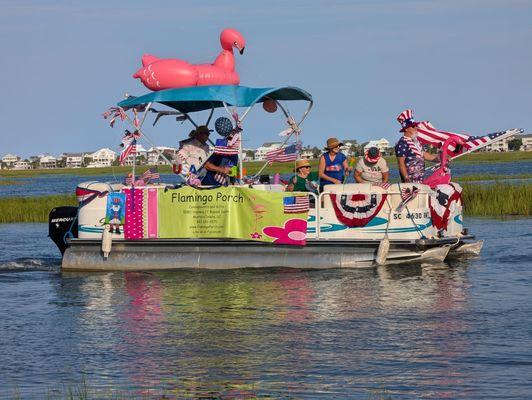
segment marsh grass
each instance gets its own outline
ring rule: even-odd
[[[480,174],[472,174],[453,177],[453,181],[462,182],[485,181],[493,181],[501,183],[508,180],[525,179],[532,179],[532,173],[520,173],[522,174],[506,175]]]
[[[13,180],[0,180],[0,186],[3,185],[13,185],[26,184],[29,183],[25,181]]]
[[[530,216],[532,211],[532,184],[511,184],[497,183],[489,185],[464,184],[463,189],[462,198],[464,206],[464,214],[470,216],[506,216],[511,215]]]
[[[0,223],[33,222],[47,222],[49,213],[54,207],[61,206],[77,205],[76,195],[57,195],[33,197],[12,197],[0,198]]]

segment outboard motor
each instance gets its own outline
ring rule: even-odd
[[[60,206],[52,209],[49,215],[49,236],[58,247],[62,255],[63,255],[68,246],[66,242],[66,235],[69,231],[76,239],[78,236],[78,222],[77,224],[78,207],[72,206]]]

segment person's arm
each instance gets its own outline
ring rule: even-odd
[[[324,156],[322,156],[320,157],[319,166],[319,178],[324,180],[329,181],[335,184],[339,184],[342,183],[338,180],[330,177],[325,174],[325,161]]]
[[[349,166],[347,159],[345,159],[342,164],[342,167],[343,165],[345,175],[348,175],[351,169]]]
[[[387,170],[386,172],[382,172],[382,182],[388,182],[389,177],[389,173]]]
[[[408,176],[405,160],[405,157],[397,157],[397,161],[399,169],[400,174],[405,182],[409,182],[410,180]]]
[[[223,167],[217,166],[212,163],[208,161],[204,164],[204,167],[209,171],[218,172],[226,175],[231,171],[231,167],[225,166],[227,167]]]
[[[362,172],[357,169],[355,169],[355,175],[354,173],[355,181],[358,183],[365,183],[361,176]]]
[[[294,191],[294,187],[296,179],[295,175],[289,182],[285,189],[285,191],[292,192]]]

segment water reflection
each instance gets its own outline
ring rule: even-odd
[[[99,373],[107,378],[99,384],[116,386],[122,380],[124,387],[133,388],[138,395],[146,395],[155,389],[181,396],[248,396],[289,394],[297,397],[320,391],[335,391],[341,384],[367,391],[379,381],[380,387],[392,388],[400,382],[439,388],[438,395],[457,395],[454,391],[444,392],[442,388],[462,387],[468,379],[467,374],[452,367],[450,361],[468,350],[467,334],[469,327],[464,315],[468,307],[467,291],[468,287],[467,266],[451,267],[445,264],[437,266],[382,267],[378,269],[310,271],[291,270],[191,271],[86,275],[69,273],[62,276],[71,280],[79,279],[78,296],[84,299],[85,307],[78,316],[80,329],[90,332],[86,338],[96,350],[104,348],[107,352],[108,369],[99,365]],[[409,368],[397,370],[394,362],[406,363]],[[383,369],[394,373],[383,377]]]

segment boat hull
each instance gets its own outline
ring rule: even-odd
[[[112,248],[108,258],[103,257],[100,240],[72,239],[64,255],[62,265],[63,270],[92,271],[122,271],[192,269],[220,269],[285,267],[308,269],[343,268],[366,268],[374,265],[379,242],[374,240],[338,241],[308,240],[306,246],[288,246],[249,241],[225,240],[117,240],[112,243]],[[391,264],[426,262],[441,262],[446,258],[450,250],[457,245],[456,239],[432,239],[421,241],[392,241],[386,263]]]

